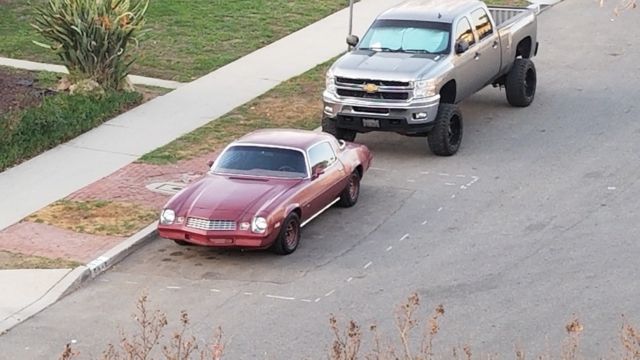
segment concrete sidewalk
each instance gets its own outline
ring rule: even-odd
[[[197,128],[260,95],[282,82],[302,73],[346,50],[345,40],[349,11],[345,9],[244,57],[218,70],[140,106],[65,144],[59,146],[33,159],[0,174],[0,230],[10,226],[35,211],[101,178],[134,161],[140,156],[175,139]],[[365,0],[355,5],[354,33],[362,34],[378,13],[402,1],[398,0]]]

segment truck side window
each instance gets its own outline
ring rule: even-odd
[[[475,38],[469,20],[465,17],[461,18],[457,25],[455,34],[456,38],[456,42],[462,40],[466,41],[470,47],[475,44]]]
[[[484,9],[478,9],[472,12],[472,16],[474,25],[480,41],[487,37],[493,34],[493,28],[490,19],[488,15]]]

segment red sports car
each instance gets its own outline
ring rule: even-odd
[[[249,134],[229,145],[212,164],[209,173],[174,196],[166,205],[161,213],[158,230],[161,237],[171,239],[182,245],[192,244],[215,247],[253,248],[258,249],[271,248],[279,254],[289,254],[296,250],[300,239],[300,228],[337,202],[342,207],[352,207],[358,200],[361,179],[371,162],[372,156],[366,146],[337,140],[329,134],[318,132],[294,130],[261,130]]]

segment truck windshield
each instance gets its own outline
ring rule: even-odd
[[[365,35],[359,44],[358,49],[363,50],[368,50],[392,52],[410,52],[436,54],[444,54],[449,53],[450,45],[451,24],[445,23],[420,21],[392,20],[383,19],[375,22]]]

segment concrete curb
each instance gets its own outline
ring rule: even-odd
[[[128,256],[132,253],[152,240],[157,234],[157,222],[154,222],[132,236],[118,244],[99,257],[90,262],[85,266],[80,266],[72,270],[60,280],[40,298],[19,311],[13,314],[8,318],[0,322],[0,335],[4,334],[12,328],[42,311],[79,288]]]
[[[0,57],[0,65],[21,69],[36,71],[44,71],[68,74],[68,70],[65,66],[35,62],[31,61]],[[169,89],[176,89],[185,84],[180,82],[134,75],[129,75],[129,80],[136,85],[142,85],[158,87]]]

